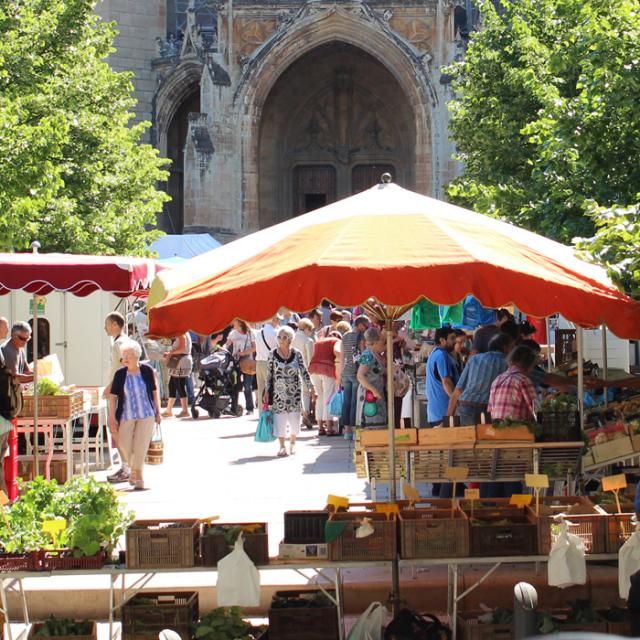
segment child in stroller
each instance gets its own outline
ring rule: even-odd
[[[209,417],[218,418],[222,415],[230,415],[238,417],[243,416],[243,409],[238,404],[235,390],[240,372],[236,361],[228,350],[221,348],[201,360],[199,364],[199,378],[202,384],[191,406],[191,415],[195,420],[199,417],[199,406],[208,413]]]

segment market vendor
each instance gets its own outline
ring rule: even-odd
[[[2,346],[2,351],[6,365],[15,381],[19,383],[28,383],[33,381],[33,372],[27,361],[25,346],[31,338],[31,327],[27,322],[19,321],[12,326],[10,339]]]

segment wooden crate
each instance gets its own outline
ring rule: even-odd
[[[396,530],[397,526],[395,514],[391,514],[389,518],[385,514],[373,512],[361,513],[347,512],[330,514],[329,523],[344,523],[344,529],[341,535],[329,544],[329,559],[333,561],[351,561],[370,560],[374,561],[387,560],[393,560],[397,552]],[[356,532],[363,517],[370,519],[375,533],[364,538],[356,538]]]
[[[44,627],[44,623],[39,622],[33,623],[29,631],[27,638],[31,640],[35,638],[46,640],[54,638],[57,640],[97,640],[97,625],[95,621],[91,621],[92,629],[90,633],[85,635],[57,636],[43,635],[40,630]]]
[[[389,436],[388,429],[363,429],[360,433],[360,442],[362,447],[373,446],[386,446],[389,442]],[[394,437],[396,445],[414,445],[418,443],[418,436],[417,429],[410,428],[408,429],[394,429]]]
[[[627,456],[632,455],[634,451],[631,439],[628,435],[622,435],[601,444],[595,444],[590,447],[595,463],[599,463],[611,460],[615,460]]]
[[[53,417],[67,419],[82,414],[84,407],[84,393],[81,391],[74,391],[73,393],[53,396],[38,396],[38,415],[42,418],[49,418]],[[19,417],[33,417],[34,413],[34,400],[33,396],[24,395],[23,400],[23,406]]]
[[[76,387],[77,390],[82,391],[89,396],[90,407],[96,407],[107,401],[102,398],[105,387],[103,386],[83,386],[81,387]]]
[[[50,479],[54,479],[60,484],[64,484],[69,478],[67,471],[67,460],[55,459],[50,462]],[[32,477],[33,464],[33,460],[18,460],[18,476],[28,481]],[[44,458],[47,454],[41,454],[39,458],[39,462],[38,466],[40,475],[44,477],[46,464]]]
[[[155,592],[151,593],[143,592],[134,596],[121,607],[122,640],[156,640],[163,629],[170,629],[178,633],[182,640],[189,640],[194,637],[195,628],[199,618],[198,592],[173,592],[169,593]]]
[[[526,425],[519,425],[501,428],[495,428],[490,424],[479,424],[477,427],[477,441],[516,441],[533,442],[535,438],[534,434],[530,432]]]
[[[269,624],[268,632],[270,640],[339,640],[339,632],[337,607],[333,605],[325,607],[312,607],[278,608],[274,607],[273,603],[268,612]],[[299,590],[297,591],[277,591],[273,600],[279,599],[304,599],[305,595],[322,593],[318,590]],[[335,596],[335,591],[327,590],[330,595]]]
[[[418,430],[418,444],[423,445],[435,446],[442,445],[447,446],[457,444],[472,444],[476,442],[476,431],[474,426],[463,426],[459,427],[439,427],[425,428]]]
[[[482,623],[477,619],[481,612],[463,612],[458,614],[457,626],[459,637],[463,640],[511,640],[513,636],[512,624],[504,624]]]
[[[541,514],[537,517],[539,522],[538,541],[538,550],[541,555],[547,555],[559,530],[559,524],[554,520],[554,516],[565,512],[574,505],[579,505],[579,510],[584,513],[567,514],[565,519],[574,525],[569,528],[570,533],[577,535],[581,538],[585,546],[586,553],[597,554],[606,552],[607,516],[601,514],[591,502],[585,496],[545,496],[540,499]],[[551,510],[554,514],[546,514],[546,510]]]
[[[135,520],[126,531],[126,559],[128,568],[186,568],[195,566],[198,552],[198,543],[200,535],[200,525],[196,519],[187,520]],[[170,525],[182,525],[177,527]]]
[[[401,510],[399,516],[400,538],[400,556],[405,559],[428,558],[468,557],[469,553],[469,526],[468,519],[462,511],[457,508],[451,509],[430,509],[421,509]]]

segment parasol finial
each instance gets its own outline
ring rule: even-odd
[[[388,184],[392,182],[392,176],[390,173],[386,172],[381,175],[381,183],[384,184]]]
[[[39,249],[40,249],[41,245],[37,240],[36,240],[31,243],[30,247],[32,250],[33,254],[37,254]]]

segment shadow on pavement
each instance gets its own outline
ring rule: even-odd
[[[241,465],[256,462],[264,462],[278,460],[278,458],[275,453],[271,456],[256,456],[244,458],[240,458],[234,461],[229,462],[230,465]]]
[[[255,434],[255,432],[249,432],[251,433],[240,434],[236,434],[224,436],[219,436],[218,440],[219,439],[226,440],[232,439],[247,438],[253,438]]]

